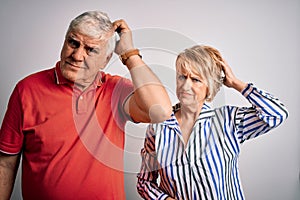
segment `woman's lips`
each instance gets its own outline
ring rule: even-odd
[[[190,94],[192,93],[184,92],[179,93],[181,94],[181,97],[192,97],[194,95]]]

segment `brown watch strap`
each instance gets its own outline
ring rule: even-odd
[[[137,55],[141,57],[142,59],[142,56],[140,54],[139,49],[134,49],[130,50],[120,55],[120,59],[125,66],[126,64],[126,62],[129,58],[130,57],[134,55]]]

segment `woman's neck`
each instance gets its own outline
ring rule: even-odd
[[[181,105],[181,107],[177,114],[177,119],[179,118],[180,120],[189,121],[196,121],[201,111],[203,104],[204,103],[196,105]]]
[[[182,106],[181,104],[181,108],[175,113],[175,115],[179,124],[184,142],[185,146],[187,145],[189,138],[194,126],[195,122],[199,115],[201,111],[203,104],[201,105],[195,106]]]

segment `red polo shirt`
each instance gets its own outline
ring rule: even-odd
[[[65,199],[125,199],[123,168],[124,129],[126,121],[130,120],[123,109],[123,103],[134,89],[130,80],[100,72],[92,85],[86,90],[82,92],[62,76],[58,62],[55,68],[39,72],[29,76],[19,82],[16,86],[10,98],[7,110],[2,125],[0,133],[0,151],[10,154],[16,154],[22,151],[22,193],[24,199]]]

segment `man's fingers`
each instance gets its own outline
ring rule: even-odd
[[[114,28],[117,33],[122,33],[130,30],[129,29],[129,28],[127,24],[123,19],[120,19],[113,22],[113,24]]]

